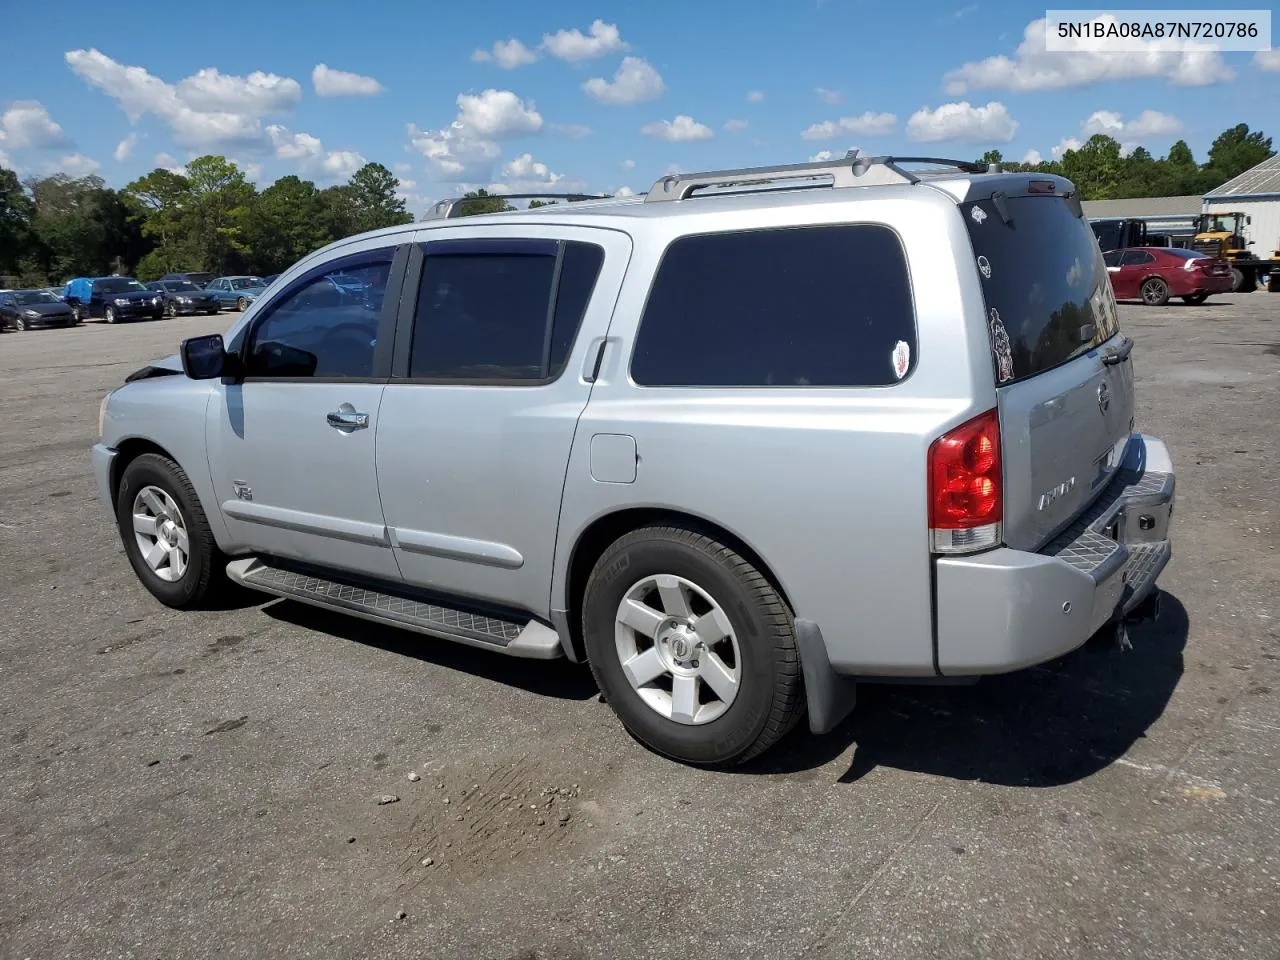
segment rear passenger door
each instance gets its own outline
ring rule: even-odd
[[[407,583],[431,590],[504,604],[544,618],[548,614],[551,568],[566,465],[578,420],[590,395],[595,364],[631,252],[630,238],[618,232],[547,225],[522,229],[518,236],[477,228],[449,232],[450,239],[420,244],[408,268],[391,380],[384,394],[376,442],[377,471],[384,514],[400,569]]]
[[[1139,290],[1143,278],[1149,274],[1154,258],[1148,253],[1142,250],[1130,249],[1124,252],[1121,258],[1119,272],[1110,274],[1113,282],[1113,291],[1117,298],[1134,299],[1140,297]]]

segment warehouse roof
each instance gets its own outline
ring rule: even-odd
[[[1205,196],[1205,200],[1224,198],[1241,198],[1264,195],[1280,198],[1280,154],[1277,154],[1212,190]]]
[[[1091,219],[1119,217],[1128,218],[1166,216],[1192,216],[1200,214],[1202,209],[1202,198],[1198,196],[1165,197],[1083,201],[1082,206],[1086,217]]]

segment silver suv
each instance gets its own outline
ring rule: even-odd
[[[256,590],[514,656],[585,660],[627,730],[649,747],[690,764],[732,764],[763,752],[806,714],[813,732],[830,730],[854,705],[854,682],[888,677],[943,681],[1015,670],[1065,654],[1099,631],[1154,611],[1156,577],[1167,562],[1175,476],[1163,442],[1134,432],[1134,375],[1101,254],[1070,181],[925,158],[850,157],[838,162],[664,177],[645,196],[460,218],[457,203],[442,202],[433,219],[347,239],[314,253],[280,276],[227,334],[186,340],[179,355],[139,371],[104,400],[93,468],[138,577],[165,605],[202,606],[226,578]]]

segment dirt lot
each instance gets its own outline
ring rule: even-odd
[[[380,958],[871,957],[1280,957],[1280,477],[1280,294],[1223,297],[1202,307],[1121,308],[1140,380],[1139,425],[1169,442],[1178,470],[1179,499],[1162,621],[1134,631],[1132,651],[1092,645],[1058,663],[966,688],[863,687],[854,716],[820,740],[800,730],[759,763],[735,774],[688,770],[647,753],[626,736],[581,667],[509,660],[277,601],[187,616],[164,610],[137,584],[92,485],[87,456],[101,396],[144,362],[173,351],[180,337],[227,327],[227,317],[0,335],[0,736],[0,957],[376,957]]]

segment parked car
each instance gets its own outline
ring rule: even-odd
[[[609,704],[638,741],[692,764],[736,764],[770,747],[807,712],[811,731],[828,731],[852,709],[857,678],[947,680],[1011,671],[1060,657],[1097,632],[1156,612],[1156,579],[1170,557],[1169,522],[1176,480],[1163,442],[1134,431],[1134,372],[1100,251],[1070,181],[1040,173],[996,173],[960,160],[917,171],[906,161],[849,157],[841,161],[664,177],[643,197],[451,219],[452,200],[430,220],[345,240],[306,257],[222,335],[192,338],[103,399],[92,468],[138,578],[163,604],[182,609],[210,604],[225,577],[257,590],[511,656],[587,660]],[[340,293],[336,274],[359,275],[375,311]],[[781,188],[803,177],[826,190]]]
[[[98,278],[76,278],[67,283],[65,300],[73,309],[77,322],[90,318],[100,317],[113,324],[121,320],[144,318],[159,319],[163,314],[163,302],[159,294],[147,288],[134,278],[119,276]]]
[[[214,314],[220,311],[220,302],[215,295],[188,281],[163,280],[146,283],[146,287],[159,293],[163,300],[164,312],[168,316],[203,314]]]
[[[21,331],[42,327],[61,326],[74,326],[76,322],[72,308],[44,289],[6,291],[0,294],[0,327],[11,328]]]
[[[1192,305],[1203,303],[1211,294],[1230,292],[1232,288],[1231,264],[1226,259],[1211,257],[1191,249],[1155,247],[1134,247],[1109,251],[1103,256],[1116,299],[1141,299],[1146,305],[1159,306],[1166,304],[1172,295]]]
[[[222,305],[244,312],[266,288],[262,278],[254,276],[230,276],[216,279],[210,282],[205,289],[216,296]]]
[[[214,279],[215,274],[208,272],[188,272],[186,273],[169,273],[159,279],[163,282],[173,281],[180,282],[189,282],[200,288],[204,288],[210,281]]]
[[[39,288],[57,299],[64,302],[65,287],[51,287],[47,288]]]

